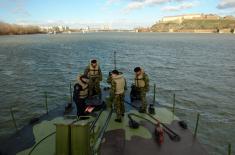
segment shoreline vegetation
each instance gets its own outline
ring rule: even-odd
[[[44,27],[29,25],[23,25],[11,24],[3,22],[0,21],[0,35],[19,35],[36,34],[48,34],[65,33],[71,33],[69,27],[65,26],[56,26]],[[74,30],[73,30],[74,32],[76,31]]]
[[[0,22],[0,35],[16,35],[31,34],[38,34],[43,33],[40,29],[40,27],[36,26],[29,26],[31,25],[25,26],[13,24],[10,24],[2,22]]]

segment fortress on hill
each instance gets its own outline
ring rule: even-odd
[[[162,20],[159,21],[162,23],[168,23],[170,22],[175,23],[179,23],[179,24],[183,22],[185,20],[206,20],[204,19],[211,20],[219,20],[221,17],[217,15],[213,14],[185,14],[187,15],[171,16],[163,17]]]

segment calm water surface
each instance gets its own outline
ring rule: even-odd
[[[49,95],[49,108],[52,109],[68,101],[69,91],[69,82],[74,80],[78,73],[82,73],[90,58],[96,58],[100,60],[104,75],[107,76],[109,71],[113,69],[113,51],[117,51],[117,57],[118,69],[124,72],[130,86],[133,76],[133,68],[136,66],[142,66],[149,75],[151,80],[151,85],[157,83],[157,97],[159,102],[164,105],[171,107],[172,103],[172,94],[176,94],[177,107],[176,114],[182,119],[187,121],[191,129],[194,129],[197,113],[201,114],[198,136],[209,152],[216,155],[226,154],[227,145],[230,141],[235,148],[235,35],[201,34],[182,34],[140,33],[87,33],[89,34],[53,35],[4,36],[0,36],[0,134],[1,138],[14,132],[14,128],[11,119],[9,110],[12,106],[16,116],[17,124],[22,127],[32,118],[45,113],[44,102],[44,92],[47,91]],[[150,100],[153,92],[149,92],[149,98]]]

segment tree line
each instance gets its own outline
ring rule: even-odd
[[[0,35],[15,35],[30,34],[43,33],[38,26],[23,26],[14,24],[10,24],[2,22],[0,22]]]

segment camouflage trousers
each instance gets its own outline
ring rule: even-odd
[[[142,89],[137,90],[139,91],[141,103],[142,103],[141,109],[146,110],[147,106],[146,93],[146,91]]]
[[[119,94],[121,95],[114,95],[113,100],[114,106],[114,110],[115,108],[116,114],[118,119],[121,119],[123,113],[124,114],[125,113],[124,98],[124,94]]]
[[[89,92],[89,96],[98,95],[102,94],[101,93],[100,83],[99,78],[91,78],[89,81],[89,87],[88,85]]]

